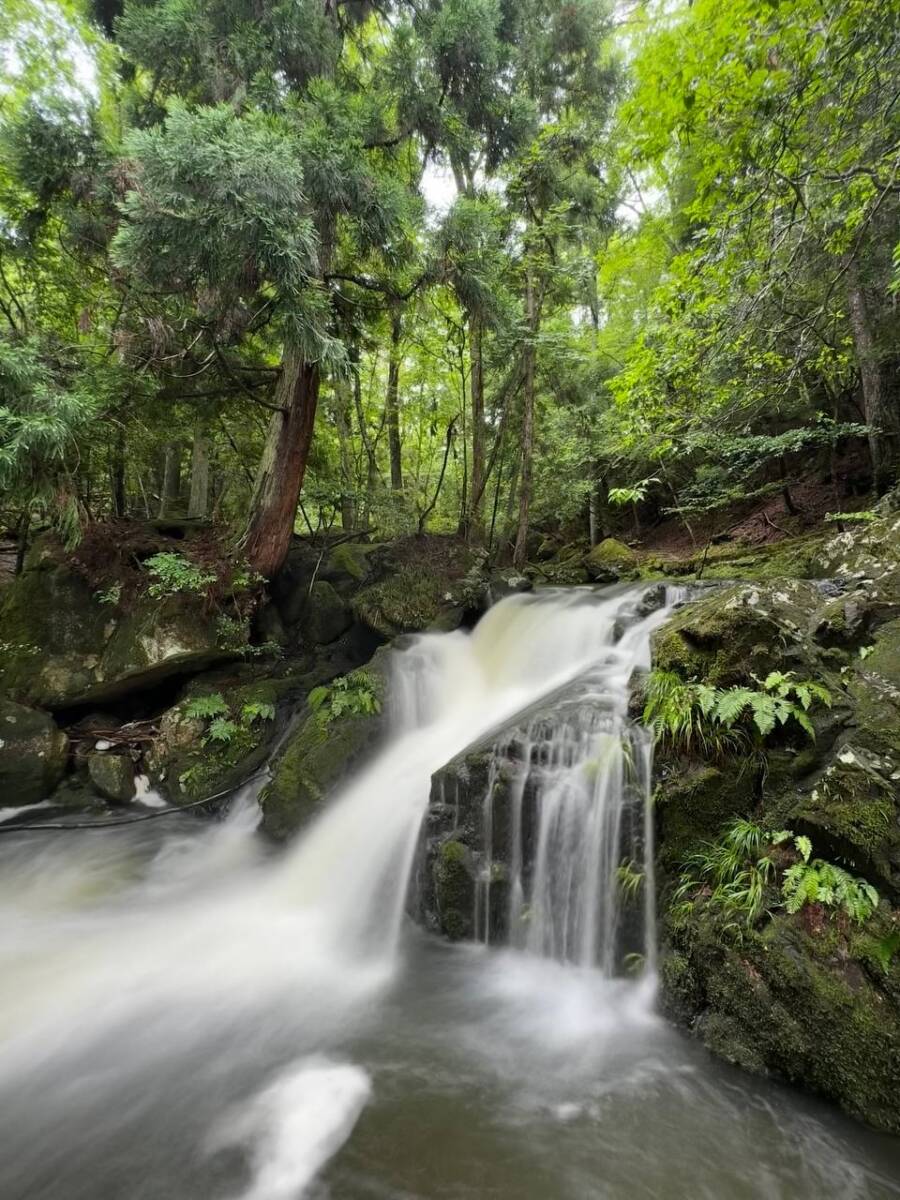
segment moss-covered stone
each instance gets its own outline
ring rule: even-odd
[[[154,783],[163,787],[173,802],[187,803],[237,787],[252,775],[265,761],[276,730],[276,723],[270,716],[253,715],[258,706],[276,707],[282,694],[291,686],[290,678],[258,678],[242,682],[222,682],[214,676],[192,680],[183,699],[164,713],[160,720],[159,734],[147,757],[147,768]],[[220,695],[228,710],[223,715],[233,729],[226,741],[210,738],[210,720],[191,715],[191,705],[198,697]]]
[[[105,799],[116,804],[128,804],[135,796],[135,777],[134,766],[130,758],[124,755],[105,752],[95,752],[87,755],[87,769],[90,782],[94,790]]]
[[[715,838],[729,820],[746,813],[754,806],[758,775],[758,765],[749,759],[713,764],[673,756],[657,764],[658,785],[656,806],[659,850],[662,865],[674,872],[702,842]]]
[[[602,583],[614,582],[621,579],[632,579],[637,577],[640,560],[638,555],[629,547],[615,538],[606,538],[590,550],[583,558],[583,565],[589,577],[593,582]]]
[[[330,550],[326,558],[322,576],[338,585],[344,580],[351,580],[357,583],[363,582],[371,571],[369,556],[375,547],[369,543],[360,543],[344,542]]]
[[[216,627],[196,597],[173,597],[163,600],[142,595],[124,610],[102,602],[84,579],[59,558],[59,551],[42,539],[33,550],[29,568],[4,592],[0,612],[0,687],[19,700],[53,709],[91,702],[107,701],[153,686],[174,675],[195,672],[234,655],[234,647],[221,647]]]
[[[347,711],[328,720],[322,710],[314,713],[307,708],[302,713],[272,769],[272,778],[259,799],[263,813],[262,828],[275,839],[283,840],[293,835],[318,813],[334,789],[376,749],[384,734],[384,712],[362,713]],[[380,650],[365,670],[366,678],[382,710],[385,698],[385,657]]]
[[[55,724],[51,716],[0,697],[0,806],[28,805],[46,799],[62,778],[66,767],[68,752],[68,738]]]
[[[892,964],[879,952],[880,940],[900,924],[900,913],[890,907],[900,899],[900,818],[896,782],[900,777],[900,626],[900,622],[860,624],[854,588],[837,597],[795,580],[728,588],[683,609],[654,638],[654,665],[721,686],[755,683],[771,669],[826,683],[834,704],[809,710],[818,736],[801,742],[779,731],[744,760],[704,761],[697,748],[684,756],[658,755],[657,828],[665,935],[660,971],[663,1003],[672,1016],[689,1025],[713,1052],[746,1070],[775,1074],[836,1100],[850,1112],[882,1128],[900,1131],[900,961]],[[881,906],[864,926],[852,926],[846,914],[815,905],[792,917],[781,908],[778,881],[772,881],[765,911],[754,928],[744,928],[711,906],[701,889],[688,913],[672,896],[686,861],[736,816],[750,817],[769,829],[789,828],[811,838],[813,856],[837,863],[877,885]]]
[[[324,645],[335,641],[352,625],[352,617],[334,587],[324,580],[318,580],[312,586],[309,592],[303,624],[304,639],[314,644]]]
[[[414,632],[424,630],[437,621],[443,609],[454,602],[454,593],[446,581],[411,564],[400,567],[387,578],[364,589],[355,596],[352,603],[354,613],[361,622],[385,638],[391,638],[405,632]]]
[[[661,976],[666,1004],[691,1021],[693,1030],[712,1051],[747,1070],[770,1073],[802,1085],[840,1103],[849,1112],[884,1130],[900,1131],[900,1097],[896,1085],[900,1072],[900,1009],[887,1000],[883,986],[873,978],[853,951],[852,940],[830,921],[824,934],[806,932],[802,918],[779,914],[738,944],[727,939],[702,910],[677,937],[677,945],[664,959]]]
[[[435,858],[433,867],[435,900],[440,930],[451,940],[472,938],[475,906],[475,868],[471,851],[459,841],[449,840],[444,842]]]
[[[653,635],[653,661],[656,668],[677,673],[686,679],[702,679],[715,687],[749,682],[753,675],[764,676],[775,669],[796,671],[801,679],[815,678],[822,670],[820,658],[808,635],[820,606],[820,596],[812,584],[787,580],[766,585],[739,585],[716,592],[685,607]]]

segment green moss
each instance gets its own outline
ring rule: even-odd
[[[452,598],[447,582],[439,576],[434,576],[414,565],[404,565],[386,579],[360,591],[353,601],[354,612],[361,621],[388,639],[400,633],[423,630],[437,619],[442,609]]]
[[[436,907],[441,930],[446,936],[454,940],[472,937],[473,927],[475,884],[470,852],[460,841],[448,840],[441,846],[434,863],[433,871]]]
[[[628,546],[614,538],[606,538],[593,548],[584,556],[583,563],[591,579],[597,582],[604,582],[625,579],[635,578],[638,572],[639,556]]]
[[[880,1128],[900,1132],[900,1099],[896,1087],[900,1058],[900,1010],[889,1001],[856,957],[839,917],[826,917],[814,933],[805,932],[803,917],[779,913],[737,945],[727,945],[702,905],[698,905],[664,963],[661,980],[666,1005],[682,1019],[694,1020],[694,1029],[713,1052],[746,1069],[770,1072],[818,1092],[840,1103],[846,1110]],[[675,966],[665,968],[670,957]]]
[[[718,765],[692,763],[687,760],[668,760],[657,794],[657,817],[660,834],[660,857],[667,869],[675,871],[697,847],[698,843],[718,837],[724,825],[732,818],[753,809],[756,783],[756,771],[752,762],[735,760]]]
[[[333,548],[327,556],[326,563],[329,572],[346,575],[358,582],[363,581],[369,572],[369,566],[368,557],[374,548],[371,544],[345,542]]]
[[[271,781],[262,794],[263,830],[280,840],[290,837],[313,818],[339,783],[371,753],[382,736],[384,725],[380,713],[361,713],[346,711],[324,723],[313,712],[308,712],[289,736],[282,752],[274,766]],[[369,686],[379,697],[383,695],[384,682],[379,665],[372,664],[362,672]]]

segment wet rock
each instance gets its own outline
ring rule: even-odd
[[[48,714],[21,705],[0,697],[0,806],[30,805],[45,799],[61,780],[66,768],[68,753],[68,738],[56,725]]]
[[[303,709],[272,767],[272,777],[260,796],[263,830],[278,841],[290,837],[312,820],[339,784],[366,761],[382,741],[385,733],[383,706],[386,696],[386,651],[380,650],[366,667],[348,675],[350,691],[362,687],[376,700],[378,712],[362,712],[351,703],[340,712],[332,713],[327,692],[316,712],[308,706]],[[325,688],[335,688],[333,682]]]
[[[718,1055],[747,1070],[774,1074],[829,1097],[853,1114],[881,1128],[900,1131],[900,959],[880,956],[878,948],[900,923],[900,851],[900,620],[887,620],[891,600],[887,594],[874,620],[860,588],[836,596],[798,580],[727,588],[679,611],[654,636],[654,665],[717,686],[743,685],[756,689],[770,669],[826,684],[834,704],[810,709],[816,740],[794,738],[782,728],[744,753],[704,753],[699,745],[657,752],[657,833],[664,927],[661,979],[664,1005]],[[687,909],[675,890],[692,857],[740,816],[771,830],[787,828],[811,838],[813,856],[836,864],[875,885],[882,901],[864,925],[854,924],[840,908],[810,905],[791,915],[782,907],[778,880],[773,882],[760,918],[747,927],[717,907],[701,889]]]
[[[657,669],[676,672],[686,679],[701,679],[715,687],[750,681],[753,675],[764,676],[774,669],[795,670],[801,678],[813,678],[821,671],[821,657],[809,634],[818,620],[820,596],[813,584],[796,580],[757,585],[745,584],[723,589],[677,612],[653,637],[653,663]]]
[[[124,755],[105,752],[95,752],[88,755],[86,760],[89,780],[96,792],[111,803],[120,804],[130,803],[135,794],[135,774],[133,762]]]

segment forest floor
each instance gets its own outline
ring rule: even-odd
[[[838,466],[836,482],[818,470],[789,483],[790,500],[795,512],[791,512],[782,490],[711,513],[690,518],[690,529],[676,516],[668,517],[655,526],[622,538],[635,548],[663,558],[683,558],[708,544],[732,543],[753,546],[761,546],[809,533],[823,526],[828,513],[861,511],[871,507],[873,502],[866,477],[864,455],[843,458]]]

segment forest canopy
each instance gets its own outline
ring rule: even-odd
[[[619,5],[595,0],[8,0],[0,56],[0,520],[24,544],[30,531],[51,525],[74,547],[92,522],[180,517],[214,522],[254,570],[277,572],[295,532],[453,533],[520,567],[548,530],[591,539],[671,519],[690,533],[752,496],[784,494],[810,470],[826,481],[840,510],[848,491],[881,493],[896,481],[900,450],[900,74],[900,5],[859,0],[695,0]]]

